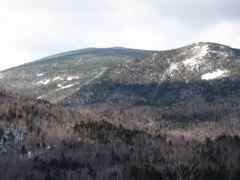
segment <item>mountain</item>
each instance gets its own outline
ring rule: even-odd
[[[14,68],[0,72],[0,86],[15,89],[29,95],[55,103],[61,104],[65,106],[74,106],[104,104],[139,105],[170,105],[190,100],[186,100],[190,97],[196,97],[200,96],[208,101],[214,99],[221,97],[227,97],[233,94],[239,97],[239,93],[237,90],[239,87],[240,65],[240,50],[218,44],[201,42],[180,48],[166,51],[150,51],[130,49],[118,47],[114,48],[102,48],[104,49],[91,48],[63,53],[51,56]]]
[[[95,79],[99,77],[109,68],[116,65],[121,63],[125,63],[129,60],[139,56],[140,58],[147,57],[153,53],[152,51],[147,51],[135,50],[123,48],[110,48],[102,49],[90,48],[81,50],[58,54],[35,61],[31,63],[1,72],[0,77],[0,86],[5,87],[12,88],[20,91],[26,94],[34,96],[40,98],[48,100],[55,103],[60,101],[67,97],[78,90],[82,86],[88,84]]]
[[[174,50],[160,52],[156,52],[149,57],[145,58],[136,58],[126,63],[118,65],[109,68],[103,73],[99,75],[97,79],[83,86],[75,93],[61,102],[63,105],[72,106],[77,106],[85,104],[90,104],[107,103],[114,104],[137,105],[170,105],[182,103],[184,101],[192,101],[192,98],[200,96],[207,101],[217,100],[220,97],[226,97],[233,94],[239,97],[240,95],[238,90],[240,85],[239,81],[240,73],[240,51],[232,48],[216,44],[204,43],[200,43]]]
[[[240,125],[239,121],[240,113],[240,50],[214,43],[196,43],[185,47],[166,51],[150,51],[130,49],[120,47],[99,49],[91,48],[63,53],[40,59],[27,64],[0,72],[0,179],[8,180],[17,179],[29,179],[33,180],[52,179],[134,179],[145,180],[166,179],[170,180],[183,179],[223,180],[227,179],[238,180],[240,176],[239,160],[240,156]]]
[[[238,118],[240,107],[240,50],[214,43],[201,42],[180,48],[166,51],[150,51],[130,49],[120,47],[110,48],[91,48],[63,53],[44,58],[24,65],[1,72],[0,86],[6,88],[11,88],[34,98],[46,100],[65,107],[83,108],[92,108],[89,113],[95,114],[91,118],[98,120],[104,119],[119,124],[126,124],[132,123],[132,127],[136,126],[139,129],[155,128],[158,130],[163,128],[167,132],[169,127],[190,126],[199,122],[212,122]]]

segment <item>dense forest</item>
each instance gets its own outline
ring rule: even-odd
[[[146,106],[122,108],[96,107],[68,108],[55,105],[45,101],[26,96],[11,90],[0,89],[0,179],[4,180],[13,179],[45,180],[82,179],[150,180],[160,179],[177,180],[236,180],[240,179],[240,143],[238,119],[240,110],[236,100],[217,104],[201,104],[197,106],[157,107],[150,107]]]

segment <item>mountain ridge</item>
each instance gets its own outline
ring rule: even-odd
[[[200,42],[175,49],[163,51],[153,51],[133,49],[115,47],[111,48],[90,48],[62,53],[46,57],[18,67],[0,72],[0,86],[16,89],[29,95],[48,100],[54,103],[62,102],[66,99],[75,94],[83,88],[87,86],[88,93],[91,93],[91,85],[103,82],[107,82],[126,85],[141,85],[146,86],[152,84],[159,86],[164,82],[176,82],[181,81],[186,83],[197,81],[210,81],[227,78],[230,79],[238,79],[240,74],[239,72],[240,66],[239,62],[240,56],[240,50],[216,43]],[[158,91],[157,86],[154,91]],[[99,92],[97,96],[102,96]],[[130,99],[134,98],[131,95]]]
[[[179,176],[187,179],[222,180],[229,179],[238,180],[240,176],[239,160],[240,156],[239,120],[240,114],[240,50],[217,44],[197,43],[178,49],[160,52],[138,51],[126,49],[103,49],[96,51],[51,57],[39,62],[35,62],[12,69],[0,72],[0,179],[81,179],[132,179],[147,180],[165,179],[174,180]]]
[[[147,50],[135,48],[129,48],[121,46],[106,47],[102,48],[96,47],[90,47],[74,50],[58,53],[51,55],[46,56],[36,60],[29,62],[13,67],[6,69],[1,70],[0,72],[8,71],[8,70],[16,68],[27,65],[40,61],[53,58],[60,56],[70,55],[79,53],[79,52],[87,50],[93,50],[110,49],[121,49],[132,50],[141,51],[158,52],[164,52],[169,51],[176,50],[187,47],[203,43],[208,44],[213,44],[226,47],[237,50],[240,50],[240,48],[235,48],[228,45],[224,45],[219,43],[211,42],[205,42],[201,41],[201,42],[192,43],[188,45],[171,49],[161,50]]]

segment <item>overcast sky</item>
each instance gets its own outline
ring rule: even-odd
[[[0,66],[0,70],[38,59],[42,57],[62,52],[89,47],[106,47],[121,46],[132,48],[159,50],[174,48],[201,41],[215,42],[229,45],[233,47],[240,48],[240,0],[0,0],[0,47],[1,53]]]

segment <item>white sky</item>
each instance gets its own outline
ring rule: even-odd
[[[215,42],[229,45],[233,47],[240,48],[240,0],[132,0],[0,0],[0,47],[1,53],[0,66],[0,70],[38,59],[42,57],[62,52],[89,47],[106,47],[121,46],[133,48],[161,50],[174,48],[186,45],[195,42],[204,41]]]

